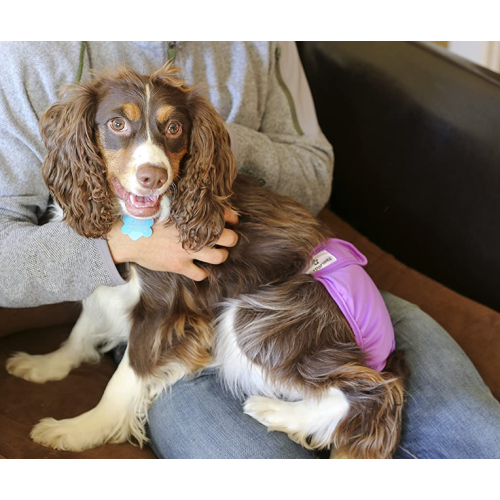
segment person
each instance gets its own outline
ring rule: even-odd
[[[124,283],[121,273],[121,263],[134,262],[152,269],[180,273],[198,281],[206,277],[193,259],[214,263],[224,260],[237,239],[235,233],[227,228],[218,243],[223,248],[205,249],[194,255],[181,250],[173,228],[156,228],[151,238],[133,244],[119,235],[119,223],[114,226],[107,241],[81,238],[62,222],[39,224],[48,207],[49,195],[39,170],[45,153],[38,131],[38,118],[57,98],[57,90],[65,83],[91,78],[91,71],[122,64],[147,75],[171,59],[181,68],[187,83],[204,83],[210,100],[225,120],[237,166],[275,190],[298,199],[316,215],[329,199],[333,172],[333,151],[317,124],[312,98],[294,42],[130,42],[48,42],[44,43],[4,43],[0,49],[0,121],[0,305],[6,307],[28,307],[68,300],[83,300],[99,286],[118,286]],[[398,347],[405,349],[412,374],[407,385],[408,394],[404,417],[402,440],[395,458],[500,458],[500,407],[463,351],[439,325],[417,307],[386,292],[383,296],[392,318]],[[149,412],[149,434],[154,452],[160,458],[315,458],[314,454],[291,441],[284,433],[271,432],[243,412],[241,404],[219,386],[215,371],[210,369],[182,380],[155,402]],[[436,351],[448,362],[437,366],[434,362]],[[227,214],[228,223],[236,223],[234,215]]]

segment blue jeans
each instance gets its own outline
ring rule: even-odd
[[[431,318],[417,307],[388,293],[382,293],[395,327],[397,347],[405,349],[411,373],[407,386],[407,399],[404,416],[402,440],[394,458],[500,458],[500,404],[494,397],[467,356],[451,337]],[[257,421],[243,413],[241,403],[221,388],[213,370],[206,370],[194,378],[181,380],[154,403],[149,413],[149,434],[154,452],[159,458],[316,458],[313,453],[302,448],[280,432],[270,432]]]

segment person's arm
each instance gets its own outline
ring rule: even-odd
[[[58,86],[71,80],[78,70],[79,44],[15,44],[2,44],[0,51],[0,65],[3,69],[0,76],[0,183],[0,307],[27,307],[70,300],[83,300],[99,285],[116,285],[124,282],[117,270],[104,240],[89,240],[81,237],[62,222],[54,222],[39,227],[39,220],[47,209],[49,194],[41,176],[40,168],[45,151],[38,132],[39,113],[55,100]]]
[[[87,239],[78,235],[63,222],[53,222],[40,226],[39,222],[47,208],[49,194],[41,175],[41,166],[45,152],[38,130],[38,123],[41,112],[57,99],[56,90],[64,83],[68,83],[78,72],[80,44],[71,42],[59,44],[1,44],[0,49],[0,67],[5,69],[0,74],[0,307],[29,307],[64,301],[84,300],[100,285],[113,286],[125,283],[114,263],[136,262],[151,269],[176,272],[197,280],[205,278],[207,273],[195,265],[193,259],[218,264],[227,258],[227,250],[219,248],[207,248],[194,255],[185,252],[172,230],[159,228],[147,242],[129,242],[120,232],[120,223],[115,224],[108,242],[103,239]],[[234,232],[226,229],[218,243],[224,246],[233,246],[237,240]],[[228,215],[227,220],[231,223],[237,222],[237,217]]]
[[[248,172],[264,181],[266,185],[283,194],[289,195],[300,201],[316,214],[324,207],[330,197],[333,174],[333,149],[322,133],[317,121],[313,100],[297,50],[295,42],[278,42],[270,45],[273,52],[266,106],[260,130],[256,131],[242,125],[231,123],[226,123],[231,139],[231,144],[239,170],[244,173]]]

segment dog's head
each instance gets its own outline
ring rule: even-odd
[[[179,70],[168,64],[148,78],[127,69],[98,75],[87,83],[70,85],[64,89],[61,99],[44,113],[40,122],[41,136],[49,152],[42,167],[43,177],[53,197],[63,210],[66,222],[84,237],[98,238],[107,234],[116,218],[123,214],[138,218],[168,219],[177,226],[184,247],[195,250],[216,241],[224,226],[224,210],[230,208],[231,187],[235,176],[235,167],[227,132],[222,121],[208,101],[196,91],[186,86],[179,75]]]

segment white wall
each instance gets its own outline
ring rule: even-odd
[[[463,57],[488,68],[494,71],[500,72],[500,42],[478,41],[449,41],[449,50]]]

